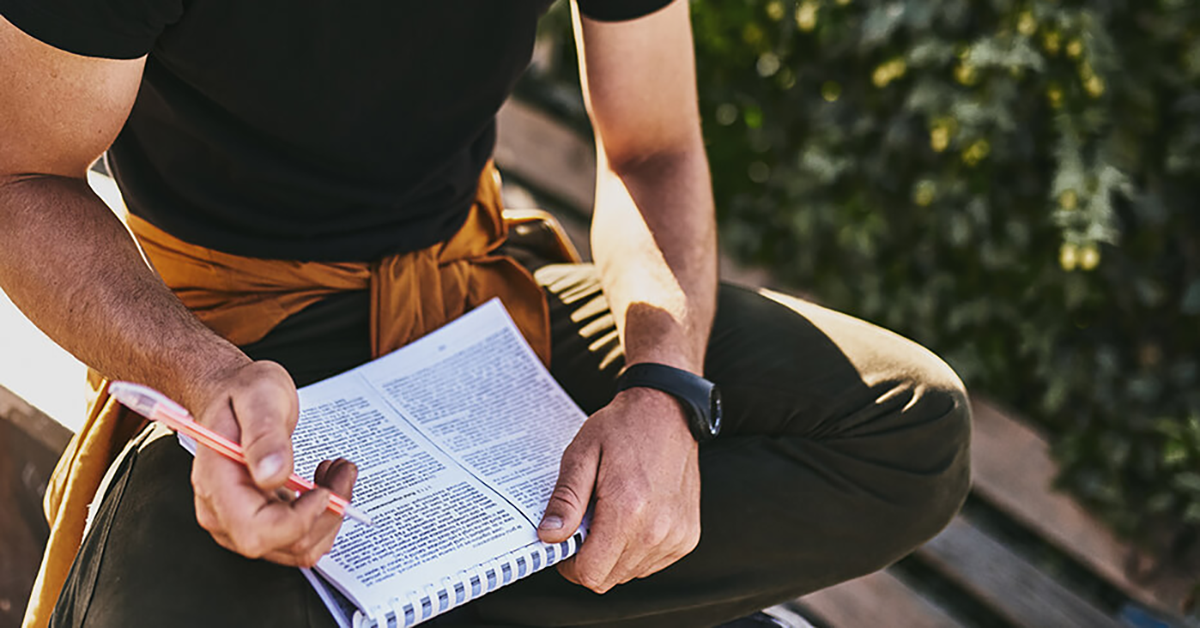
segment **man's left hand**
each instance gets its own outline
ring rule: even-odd
[[[617,585],[658,572],[694,550],[700,538],[700,479],[697,444],[688,428],[687,421],[679,402],[669,394],[646,388],[632,388],[618,393],[611,403],[590,417],[565,451],[558,480],[538,531],[542,541],[553,543],[563,542],[577,530],[591,500],[595,505],[588,537],[577,555],[557,566],[564,578],[600,594]]]

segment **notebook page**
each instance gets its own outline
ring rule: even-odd
[[[353,504],[373,517],[371,527],[346,519],[331,552],[320,560],[316,568],[364,610],[387,604],[388,599],[485,561],[528,542],[528,525],[522,513],[480,482],[396,415],[354,370],[300,390],[301,414],[293,439],[297,472],[310,478],[320,460],[340,456],[355,462],[361,471],[353,495]]]
[[[404,360],[385,358],[361,367],[362,376],[382,393],[414,427],[524,512],[533,536],[557,479],[561,455],[587,417],[563,391],[523,339],[499,302],[494,300],[469,313],[469,324],[453,323],[443,328],[431,342],[419,341],[405,349]]]
[[[570,543],[548,546],[538,541],[536,527],[554,484],[562,452],[586,418],[545,370],[498,301],[493,300],[411,345],[362,367],[301,390],[301,419],[295,435],[297,468],[309,474],[320,459],[337,455],[353,460],[361,467],[353,503],[374,517],[374,527],[346,520],[332,552],[318,563],[316,570],[371,617],[380,618],[406,600],[416,605],[402,623],[412,625],[567,557],[577,549],[587,524]],[[335,613],[346,609],[330,604]]]

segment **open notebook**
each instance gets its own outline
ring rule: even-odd
[[[306,574],[341,626],[412,626],[574,555],[586,532],[586,523],[569,541],[551,546],[537,541],[537,526],[556,481],[561,455],[586,418],[540,363],[500,304],[494,299],[437,331],[385,357],[300,390],[300,420],[293,437],[297,473],[310,478],[320,460],[342,456],[356,463],[360,470],[352,502],[374,519],[371,527],[346,519],[331,552]]]

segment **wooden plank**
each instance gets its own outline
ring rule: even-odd
[[[1112,531],[1090,514],[1072,497],[1053,488],[1057,467],[1050,454],[1050,447],[1044,438],[1032,428],[1012,418],[991,403],[978,399],[973,403],[974,427],[972,441],[972,462],[975,493],[1062,550],[1132,598],[1146,605],[1181,613],[1192,581],[1182,573],[1166,571],[1147,582],[1140,582],[1130,577],[1125,567],[1132,558],[1138,564],[1146,564],[1149,558],[1117,538]]]
[[[5,387],[0,386],[0,420],[18,428],[36,442],[57,455],[62,452],[72,435],[71,431],[64,427],[56,421],[28,403]],[[76,385],[81,388],[85,385],[81,379]]]
[[[917,551],[916,555],[944,574],[1012,624],[1029,628],[1118,628],[1117,621],[1096,608],[978,529],[962,517],[957,517],[943,532]]]
[[[28,429],[32,408],[26,405],[20,406],[18,412],[7,411],[19,406],[0,403],[0,505],[0,576],[0,626],[19,626],[49,532],[42,510],[42,501],[50,474],[62,448],[55,446],[62,434],[55,431],[63,429],[47,417],[40,417],[50,429]],[[12,394],[0,388],[5,398]]]
[[[577,211],[591,213],[594,198],[596,161],[592,143],[573,130],[533,107],[514,99],[509,99],[497,116],[498,134],[494,158],[503,172],[510,172],[540,191],[568,202]]]
[[[855,628],[875,626],[894,628],[959,628],[961,624],[949,616],[946,612],[885,570],[852,580],[799,598],[793,603],[823,623],[836,628]]]

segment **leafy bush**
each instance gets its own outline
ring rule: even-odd
[[[746,260],[768,266],[780,279],[808,288],[829,304],[909,335],[944,355],[974,390],[984,391],[1039,421],[1049,432],[1064,470],[1061,480],[1126,535],[1168,531],[1194,538],[1200,529],[1200,210],[1200,7],[1188,0],[988,0],[702,0],[692,2],[702,106],[725,246]],[[569,61],[555,65],[560,80],[574,81]],[[552,16],[547,27],[563,34],[562,18]]]

